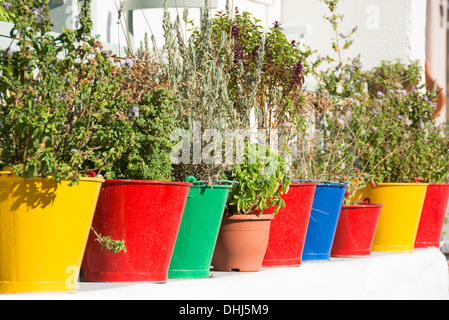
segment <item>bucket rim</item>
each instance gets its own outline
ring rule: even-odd
[[[131,185],[131,184],[146,185],[161,185],[159,186],[165,185],[174,186],[187,187],[191,187],[192,183],[181,182],[167,181],[160,181],[144,180],[140,180],[112,179],[105,179],[105,184]]]
[[[311,187],[315,186],[315,187],[319,185],[319,183],[317,182],[308,182],[292,181],[292,182],[289,187],[292,188]]]
[[[192,184],[191,189],[230,189],[234,186],[230,185],[221,185],[215,184],[211,185],[207,184]]]
[[[343,181],[336,182],[336,181],[316,180],[307,180],[295,179],[291,181],[294,183],[303,183],[301,182],[308,183],[317,183],[317,185],[322,186],[348,186],[349,184],[349,182]]]
[[[382,204],[357,204],[353,205],[348,205],[342,206],[342,209],[351,210],[359,209],[364,208],[382,208],[386,205]]]
[[[223,218],[229,220],[253,220],[258,221],[267,220],[271,220],[275,219],[275,215],[271,214],[265,214],[259,215],[255,214],[243,215],[238,215],[240,214],[234,215],[224,214]]]
[[[35,181],[41,180],[45,181],[46,180],[53,180],[52,176],[45,177],[25,178],[16,175],[11,171],[0,171],[0,179],[6,177],[19,179],[28,180],[37,180]],[[104,183],[106,179],[99,177],[82,177],[78,180],[81,182],[87,182]],[[70,180],[62,180],[60,181],[56,181],[59,182],[73,182]]]
[[[230,189],[235,185],[239,184],[240,183],[236,181],[224,180],[217,180],[205,181],[207,180],[198,181],[195,176],[190,176],[185,179],[186,184],[187,183],[191,183],[192,184],[192,188],[215,188]],[[208,183],[212,181],[212,184]]]
[[[433,186],[446,187],[444,186],[449,187],[449,183],[430,183],[427,185],[431,186]]]
[[[380,187],[398,186],[406,187],[410,187],[415,186],[413,187],[419,186],[423,187],[427,187],[431,184],[425,183],[378,183],[375,188]]]

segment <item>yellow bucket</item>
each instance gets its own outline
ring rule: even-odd
[[[49,178],[26,179],[13,175],[9,172],[0,172],[0,293],[51,292],[76,292],[76,285],[97,201],[103,180],[96,178],[82,178],[78,185],[70,186],[68,181],[56,182]]]
[[[362,200],[368,198],[372,204],[384,204],[381,214],[373,244],[372,251],[377,252],[414,252],[414,245],[419,225],[422,210],[427,189],[428,184],[406,183],[387,183],[380,184],[375,187],[369,186],[357,192],[354,198]]]

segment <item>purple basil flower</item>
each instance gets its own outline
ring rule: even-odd
[[[398,116],[398,120],[400,121],[403,121],[404,119],[404,117],[402,116]]]
[[[235,45],[234,50],[234,62],[236,63],[241,60],[243,60],[244,56],[243,46],[237,45]]]
[[[12,51],[11,47],[8,47],[5,51],[5,53],[4,51],[5,56],[12,57],[13,53],[13,49]]]
[[[380,98],[384,97],[384,94],[380,91],[378,92],[377,93],[377,97]]]
[[[419,125],[419,129],[423,130],[425,126],[423,122],[422,121]]]
[[[9,11],[10,9],[11,3],[9,2],[4,2],[3,1],[2,6],[6,11]]]
[[[237,25],[233,24],[231,28],[231,33],[233,37],[233,38],[237,40],[238,39],[240,34],[240,30]]]
[[[127,68],[132,68],[134,64],[134,61],[130,58],[126,58],[125,62],[125,66],[129,67]]]
[[[292,87],[298,87],[302,85],[302,76],[304,71],[304,67],[302,57],[299,62],[296,64],[292,66],[292,78],[290,83]]]
[[[135,119],[139,117],[140,111],[140,109],[139,108],[135,106],[136,107],[131,108],[130,113],[129,111],[129,115],[135,118]]]

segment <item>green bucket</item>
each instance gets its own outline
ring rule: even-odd
[[[215,181],[213,185],[209,185],[202,181],[198,181],[193,177],[187,177],[186,182],[194,183],[190,190],[188,197],[171,262],[168,275],[169,279],[189,279],[210,278],[210,266],[226,204],[230,190],[235,182],[227,181]]]

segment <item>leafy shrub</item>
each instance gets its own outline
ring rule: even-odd
[[[76,30],[65,29],[62,34],[57,37],[50,32],[52,28],[49,13],[48,0],[16,0],[11,5],[11,9],[18,14],[12,37],[18,41],[19,51],[14,53],[9,48],[0,58],[0,165],[13,166],[15,173],[26,178],[52,176],[56,181],[65,179],[76,181],[81,176],[91,170],[98,171],[114,162],[121,156],[132,137],[132,132],[129,120],[126,99],[120,92],[120,84],[123,79],[113,59],[101,49],[101,44],[90,35],[92,24],[89,17],[90,1],[85,0],[81,7],[80,28]]]
[[[267,140],[271,141],[275,133],[287,142],[297,129],[292,124],[302,125],[302,117],[294,118],[304,101],[301,93],[305,79],[305,69],[302,52],[297,48],[295,42],[289,42],[283,31],[281,24],[277,22],[266,32],[260,24],[260,21],[247,12],[240,13],[236,7],[234,15],[229,9],[225,12],[218,13],[213,20],[213,37],[216,48],[224,55],[230,55],[220,45],[224,34],[228,35],[227,40],[229,44],[225,49],[231,48],[232,58],[226,66],[231,77],[228,88],[230,97],[244,124],[249,125],[249,115],[253,108],[258,128],[265,129],[268,134]]]
[[[286,166],[284,160],[276,153],[260,144],[246,143],[244,148],[243,163],[232,170],[224,173],[225,180],[238,181],[239,184],[234,185],[230,192],[228,200],[227,207],[229,214],[234,215],[240,214],[244,215],[255,214],[263,214],[266,209],[276,205],[275,214],[286,205],[281,196],[288,191],[291,181],[286,172]]]
[[[127,57],[121,68],[123,80],[120,85],[120,89],[123,95],[127,97],[128,111],[127,116],[132,123],[133,139],[120,159],[114,164],[105,168],[105,177],[113,179],[124,179],[166,181],[172,180],[172,163],[170,155],[174,143],[171,139],[171,134],[177,124],[176,111],[179,104],[178,98],[171,93],[167,78],[161,66],[147,50],[140,50],[135,54]]]

